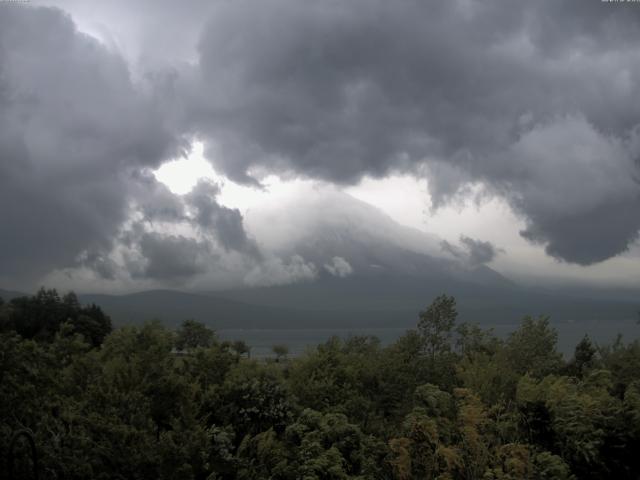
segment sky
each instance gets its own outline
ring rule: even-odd
[[[640,3],[593,0],[454,0],[446,2],[359,0],[299,0],[127,1],[34,0],[0,3],[0,201],[4,215],[0,231],[0,288],[33,289],[42,284],[85,292],[124,292],[155,288],[205,290],[314,281],[321,273],[341,277],[362,273],[356,259],[327,250],[323,258],[303,255],[311,231],[319,239],[341,237],[360,245],[385,242],[474,269],[485,265],[520,284],[630,288],[640,285],[640,54]]]

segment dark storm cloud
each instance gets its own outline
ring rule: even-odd
[[[156,279],[167,280],[185,279],[206,271],[208,266],[208,259],[211,253],[208,243],[182,236],[166,235],[152,232],[144,234],[140,240],[140,250],[145,260],[143,264],[138,266],[137,270],[132,268],[134,276]]]
[[[347,2],[282,0],[262,1],[239,0],[218,5],[200,40],[198,67],[182,73],[180,93],[186,103],[185,128],[207,139],[209,156],[218,168],[236,180],[250,182],[252,171],[292,172],[340,183],[353,183],[366,174],[380,177],[394,170],[411,170],[426,162],[436,205],[445,201],[469,181],[482,181],[490,191],[504,196],[528,224],[524,236],[544,244],[549,254],[581,265],[603,260],[624,250],[637,238],[640,216],[631,214],[640,207],[638,184],[624,180],[638,175],[640,104],[636,100],[640,94],[640,8],[633,4],[610,4],[595,0],[516,2],[510,0],[437,2],[357,0]],[[581,147],[581,143],[597,148],[595,152]]]
[[[0,201],[3,213],[3,225],[0,237],[0,277],[15,284],[32,280],[52,269],[74,265],[82,252],[103,252],[109,250],[119,227],[126,218],[128,202],[139,187],[131,175],[141,169],[154,167],[175,151],[178,144],[174,135],[166,129],[153,107],[131,82],[127,66],[119,56],[109,51],[89,37],[77,32],[71,19],[58,10],[29,7],[23,4],[5,2],[0,5]]]
[[[119,269],[118,265],[111,259],[108,256],[93,252],[86,252],[80,256],[80,263],[94,272],[99,276],[97,277],[107,280],[115,280]]]
[[[120,15],[126,42],[135,43],[138,51],[120,53],[77,31],[71,19],[60,11],[0,1],[0,203],[4,210],[0,233],[0,280],[17,284],[34,280],[53,269],[83,264],[105,278],[115,278],[115,267],[108,255],[118,243],[141,254],[140,275],[176,277],[199,271],[196,263],[214,243],[260,262],[257,244],[245,234],[241,213],[218,204],[215,187],[199,186],[183,200],[152,179],[148,171],[185,150],[182,136],[196,135],[206,142],[208,156],[220,172],[249,183],[263,173],[292,173],[344,184],[355,182],[364,175],[383,176],[392,171],[426,171],[436,205],[443,204],[471,182],[482,181],[490,192],[503,196],[525,220],[524,237],[543,245],[551,256],[586,265],[623,252],[638,235],[640,132],[640,8],[634,4],[611,4],[593,0],[518,2],[504,0],[431,2],[364,0],[337,1],[237,0],[229,2],[199,2],[192,10],[172,2],[153,3],[157,11],[147,17],[141,4],[110,3],[104,21],[115,26]],[[197,225],[198,240],[159,232],[165,224]],[[163,267],[156,252],[185,250],[176,265]],[[187,54],[203,22],[196,61],[189,65],[176,60]],[[134,83],[125,59],[154,57],[139,63],[156,71],[138,71]],[[74,11],[86,10],[85,1],[60,2]],[[139,217],[127,227],[132,206]],[[175,32],[188,31],[188,35],[174,42]]]
[[[198,37],[203,25],[217,2],[227,0],[191,0],[187,3],[174,0],[111,0],[103,2],[89,2],[85,0],[29,0],[31,4],[49,5],[56,6],[70,13],[76,22],[87,27],[101,37],[107,44],[116,46],[134,64],[142,63],[147,67],[172,65],[183,62],[193,56]]]
[[[185,146],[181,138],[172,132],[151,96],[147,97],[131,79],[126,63],[120,56],[91,38],[77,31],[71,19],[59,10],[0,3],[0,201],[3,206],[3,228],[0,237],[0,280],[27,285],[53,269],[80,266],[93,270],[100,278],[111,280],[118,278],[118,266],[109,255],[119,244],[137,254],[126,266],[133,276],[159,279],[178,279],[201,273],[211,259],[209,241],[161,233],[163,226],[190,222],[184,199],[172,193],[148,172],[167,159],[183,153]],[[246,237],[239,212],[218,205],[213,194],[206,199],[204,189],[198,187],[190,199],[197,202],[198,224],[209,235],[214,235],[225,248],[240,250],[256,255],[257,247]],[[128,224],[132,210],[140,221]]]
[[[637,126],[622,139],[600,133],[582,117],[569,117],[556,120],[544,126],[534,128],[521,137],[510,149],[509,155],[520,160],[521,164],[501,186],[514,207],[527,215],[527,226],[521,233],[526,239],[546,245],[547,253],[557,258],[584,265],[606,259],[626,249],[629,243],[637,238],[640,219],[640,185],[637,179],[640,150],[640,131]]]
[[[213,233],[222,246],[227,250],[234,250],[246,253],[256,257],[260,255],[255,242],[248,237],[243,224],[243,218],[238,209],[233,209],[220,205],[215,198],[219,193],[219,186],[205,181],[200,181],[186,197],[186,201],[194,210],[193,221],[204,233]]]
[[[498,252],[491,242],[473,239],[464,235],[460,237],[460,241],[467,250],[469,258],[469,262],[473,265],[480,265],[488,263],[494,259]]]
[[[184,200],[179,196],[174,194],[163,184],[158,182],[151,173],[145,171],[136,173],[132,176],[137,180],[133,194],[136,201],[138,211],[142,214],[144,219],[152,224],[157,221],[162,222],[176,223],[187,219],[186,214]]]
[[[460,239],[460,246],[455,245],[445,240],[442,241],[440,245],[442,250],[452,255],[471,267],[475,267],[486,264],[492,261],[502,250],[497,248],[490,242],[473,239],[461,234]]]

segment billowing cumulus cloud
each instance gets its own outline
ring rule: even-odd
[[[454,245],[444,239],[441,243],[441,248],[445,251],[466,264],[471,267],[475,267],[486,264],[492,261],[502,250],[494,246],[491,242],[475,239],[462,235],[460,238],[460,246]]]
[[[148,67],[159,66],[172,66],[195,58],[194,50],[202,27],[217,2],[226,0],[190,0],[188,5],[172,0],[138,0],[134,2],[127,0],[111,0],[107,2],[88,2],[84,0],[29,0],[29,4],[55,6],[69,12],[81,27],[111,47],[120,51],[131,64]]]
[[[471,182],[485,184],[488,191],[504,196],[529,224],[523,236],[546,246],[548,254],[570,262],[590,264],[620,253],[637,238],[640,218],[632,213],[640,207],[638,184],[628,179],[639,177],[640,146],[636,138],[640,122],[640,61],[637,43],[640,39],[640,10],[633,5],[611,5],[598,0],[521,2],[501,0],[436,2],[400,1],[301,2],[297,0],[237,1],[218,4],[200,39],[198,66],[182,74],[182,90],[186,106],[185,127],[207,140],[209,156],[217,168],[238,181],[252,182],[251,175],[266,171],[291,172],[340,183],[353,183],[364,175],[382,176],[396,170],[418,171],[425,164],[436,206],[448,200]]]
[[[260,268],[262,255],[256,243],[245,230],[242,216],[238,210],[225,207],[218,202],[219,188],[216,184],[202,181],[196,185],[190,193],[182,196],[172,194],[162,184],[158,184],[150,177],[143,177],[145,188],[138,192],[131,214],[133,220],[123,227],[114,242],[115,247],[106,257],[110,261],[109,265],[121,269],[121,274],[136,279],[150,279],[171,284],[187,283],[197,277],[205,277],[217,271],[221,275],[225,275],[229,269],[239,272],[248,268]],[[102,275],[105,268],[104,256],[91,254],[81,263],[107,279],[116,279],[115,275]],[[112,258],[120,256],[121,260],[118,264]]]
[[[248,286],[270,286],[301,282],[314,280],[317,276],[317,269],[314,263],[305,261],[302,256],[296,254],[286,260],[276,257],[269,258],[254,267],[244,278],[244,283]]]
[[[299,175],[342,185],[403,170],[425,178],[437,207],[481,184],[484,192],[502,197],[524,221],[523,236],[556,258],[581,265],[602,261],[626,250],[637,239],[640,226],[640,102],[640,11],[635,4],[611,4],[597,0],[518,2],[499,0],[433,2],[366,0],[336,1],[238,0],[196,3],[192,9],[162,0],[148,17],[141,7],[119,2],[101,6],[105,21],[124,36],[102,43],[77,29],[72,18],[61,10],[0,1],[0,202],[4,207],[0,239],[0,281],[26,286],[52,271],[80,268],[114,283],[127,276],[155,280],[205,278],[214,271],[231,272],[249,285],[313,279],[326,264],[339,273],[334,257],[341,257],[360,274],[360,265],[380,264],[342,246],[331,228],[317,232],[318,242],[329,235],[334,247],[321,252],[314,246],[285,253],[263,251],[262,240],[247,235],[241,213],[218,202],[218,187],[203,182],[185,197],[174,195],[148,172],[187,150],[185,138],[202,140],[216,171],[242,183],[258,183],[265,174]],[[496,254],[481,241],[460,242],[471,263],[484,264]],[[88,13],[83,2],[50,0],[84,19]],[[184,38],[174,42],[175,31],[188,31]],[[310,215],[296,207],[287,215]],[[331,209],[312,214],[331,217]],[[157,28],[175,18],[170,28]]]
[[[186,206],[183,198],[174,194],[163,184],[158,182],[150,172],[142,171],[144,172],[134,172],[132,177],[136,180],[131,186],[131,196],[135,203],[135,208],[139,213],[143,220],[152,224],[159,222],[164,222],[175,223],[187,220]]]
[[[197,274],[204,273],[207,269],[207,256],[211,254],[207,243],[198,241],[194,239],[181,236],[163,235],[156,233],[145,233],[140,240],[140,249],[145,262],[139,266],[135,274],[146,277],[157,279],[185,279]]]
[[[460,241],[466,247],[471,265],[482,265],[491,262],[495,257],[499,251],[490,242],[478,240],[465,236],[461,236]]]
[[[260,255],[258,247],[246,236],[239,211],[219,205],[215,186],[202,183],[187,198],[174,195],[149,172],[168,159],[182,154],[186,147],[182,137],[173,130],[147,85],[133,81],[127,64],[121,55],[77,30],[71,18],[59,10],[4,3],[0,7],[0,200],[4,206],[3,221],[6,227],[0,236],[0,281],[27,286],[52,270],[80,268],[92,272],[100,279],[117,282],[127,277],[172,282],[183,281],[210,271],[226,251],[234,251],[257,259]]]
[[[217,185],[201,180],[186,197],[187,202],[194,210],[193,221],[201,231],[215,234],[219,242],[225,249],[239,251],[256,257],[260,256],[259,249],[253,240],[248,237],[244,228],[242,216],[238,210],[222,206],[217,202],[216,197],[220,191]]]
[[[130,80],[127,66],[120,57],[76,30],[70,18],[55,9],[32,8],[6,2],[0,5],[0,200],[3,207],[3,224],[0,245],[1,276],[14,284],[33,279],[55,268],[73,265],[82,251],[100,252],[110,249],[119,226],[125,221],[131,194],[138,188],[134,173],[146,168],[156,167],[167,156],[178,152],[179,140],[166,127],[153,106]]]
[[[640,125],[623,138],[599,132],[582,117],[564,117],[534,128],[522,136],[511,148],[508,155],[522,160],[517,170],[506,181],[506,193],[514,207],[525,214],[529,226],[521,233],[528,239],[545,244],[547,253],[557,258],[581,264],[587,264],[606,259],[626,249],[629,243],[637,238],[640,225],[640,172],[637,165],[640,154]]]
[[[338,277],[347,277],[353,273],[353,269],[347,260],[342,257],[336,256],[331,259],[331,261],[324,264],[324,269],[332,275]]]

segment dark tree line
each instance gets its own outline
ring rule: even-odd
[[[93,304],[86,306],[81,305],[75,293],[70,292],[60,297],[55,289],[48,290],[41,288],[36,295],[14,298],[8,304],[0,303],[0,331],[14,331],[25,339],[33,339],[41,341],[51,341],[64,325],[70,333],[82,335],[85,340],[94,347],[100,346],[112,329],[111,320],[97,305]]]
[[[0,336],[0,469],[6,473],[8,443],[16,431],[31,431],[38,449],[41,478],[97,479],[294,479],[317,480],[350,479],[639,479],[640,415],[640,342],[618,342],[598,348],[586,337],[577,345],[574,356],[566,361],[556,350],[557,334],[546,318],[525,318],[519,328],[504,341],[475,325],[458,323],[454,298],[439,296],[419,317],[418,326],[385,348],[376,337],[332,338],[299,358],[287,358],[285,347],[277,346],[277,359],[251,359],[246,344],[219,341],[214,332],[199,322],[187,321],[175,332],[156,322],[110,330],[110,322],[98,307],[81,307],[73,294],[59,298],[55,292],[42,290],[37,296],[0,305],[3,332]],[[16,478],[31,478],[27,444],[20,444],[15,453]]]

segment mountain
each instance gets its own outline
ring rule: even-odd
[[[112,318],[116,325],[131,324],[138,324],[148,320],[158,319],[169,325],[176,325],[185,319],[195,319],[217,329],[237,328],[241,329],[264,328],[270,329],[287,328],[338,328],[346,326],[360,327],[369,326],[410,326],[414,324],[413,320],[406,322],[397,322],[407,317],[394,311],[370,311],[366,309],[358,310],[355,316],[353,311],[346,310],[302,309],[294,307],[282,307],[252,304],[211,295],[195,294],[169,290],[154,290],[124,295],[86,294],[78,296],[83,304],[94,303],[101,306]]]
[[[192,318],[206,323],[216,328],[233,328],[237,326],[244,328],[252,328],[259,327],[264,322],[277,328],[282,324],[282,318],[290,319],[296,314],[276,307],[266,307],[251,305],[227,299],[169,290],[154,290],[124,295],[84,294],[78,297],[83,304],[94,303],[102,307],[112,318],[116,324],[136,324],[148,320],[158,319],[170,325],[178,325],[182,320]]]
[[[26,294],[21,292],[9,290],[0,289],[0,298],[1,298],[5,301],[11,300],[11,299],[24,296],[28,294]]]
[[[112,318],[116,325],[139,324],[147,320],[158,319],[169,325],[175,326],[185,319],[192,318],[203,322],[216,329],[345,328],[411,328],[416,325],[418,312],[426,307],[437,294],[446,293],[456,296],[461,321],[477,322],[483,324],[516,323],[525,315],[549,315],[557,322],[579,322],[628,320],[637,318],[638,303],[631,301],[584,298],[577,296],[535,292],[509,284],[500,285],[485,285],[449,279],[438,283],[429,282],[424,276],[381,275],[375,276],[338,278],[322,273],[316,282],[256,288],[246,288],[210,293],[188,293],[170,290],[154,290],[124,295],[86,294],[78,295],[83,304],[94,303],[101,306]],[[1,290],[0,297],[6,300],[24,294]]]
[[[249,212],[246,218],[249,230],[260,240],[261,249],[283,259],[298,255],[315,269],[315,279],[281,286],[279,279],[262,276],[268,285],[257,287],[240,287],[224,291],[189,293],[172,290],[155,290],[124,295],[86,294],[79,296],[82,303],[97,303],[112,317],[116,324],[137,323],[156,318],[173,325],[191,317],[218,329],[241,328],[319,328],[414,327],[419,314],[438,295],[445,293],[456,297],[461,320],[487,324],[516,323],[526,315],[550,315],[554,321],[564,322],[629,320],[637,318],[638,302],[632,295],[615,298],[580,289],[547,291],[535,290],[518,285],[486,265],[470,262],[463,252],[457,255],[443,249],[441,240],[432,235],[400,225],[374,207],[340,192],[329,195],[307,192],[294,198],[288,208],[279,207],[270,211],[268,205],[257,211]],[[20,294],[0,291],[0,296],[7,299]],[[337,258],[342,269],[334,268]]]
[[[216,292],[217,296],[248,304],[313,311],[321,310],[342,316],[349,312],[347,324],[364,324],[370,311],[376,311],[375,324],[389,326],[414,326],[419,311],[428,306],[437,295],[445,293],[456,297],[461,321],[485,323],[516,323],[526,315],[550,315],[553,321],[565,322],[627,320],[637,318],[638,302],[621,300],[595,299],[533,291],[515,286],[482,285],[446,279],[436,283],[420,277],[394,276],[382,276],[362,278],[323,278],[312,284],[300,284]],[[389,322],[379,321],[380,317],[386,317]]]
[[[576,297],[529,292],[515,288],[508,290],[478,287],[464,291],[461,285],[449,285],[450,289],[435,290],[414,279],[387,277],[364,281],[356,278],[323,278],[314,283],[235,290],[210,294],[197,294],[166,290],[156,290],[124,295],[85,294],[80,296],[81,303],[97,303],[112,317],[116,325],[138,324],[146,320],[158,319],[170,325],[176,325],[185,319],[192,318],[203,322],[216,329],[341,328],[379,328],[384,327],[411,328],[416,325],[418,312],[429,304],[435,295],[446,292],[457,296],[461,321],[471,321],[483,324],[516,323],[525,315],[549,314],[554,321],[614,321],[636,318],[637,303],[618,301],[585,299]]]
[[[577,289],[567,293],[533,290],[518,285],[486,265],[471,263],[463,250],[456,256],[448,249],[443,249],[441,239],[427,233],[401,225],[374,207],[338,191],[329,194],[311,191],[295,195],[288,208],[266,206],[247,214],[247,224],[257,237],[264,240],[267,248],[285,258],[295,253],[318,267],[318,277],[312,282],[251,288],[239,288],[213,294],[244,303],[313,311],[350,312],[353,323],[367,311],[386,312],[388,326],[397,322],[414,325],[418,312],[426,307],[437,295],[445,293],[457,297],[461,320],[491,323],[511,323],[519,320],[525,315],[551,315],[554,320],[567,321],[621,319],[635,318],[639,303],[631,299],[596,297]],[[331,260],[338,256],[350,266],[350,272],[342,278],[331,274]]]

